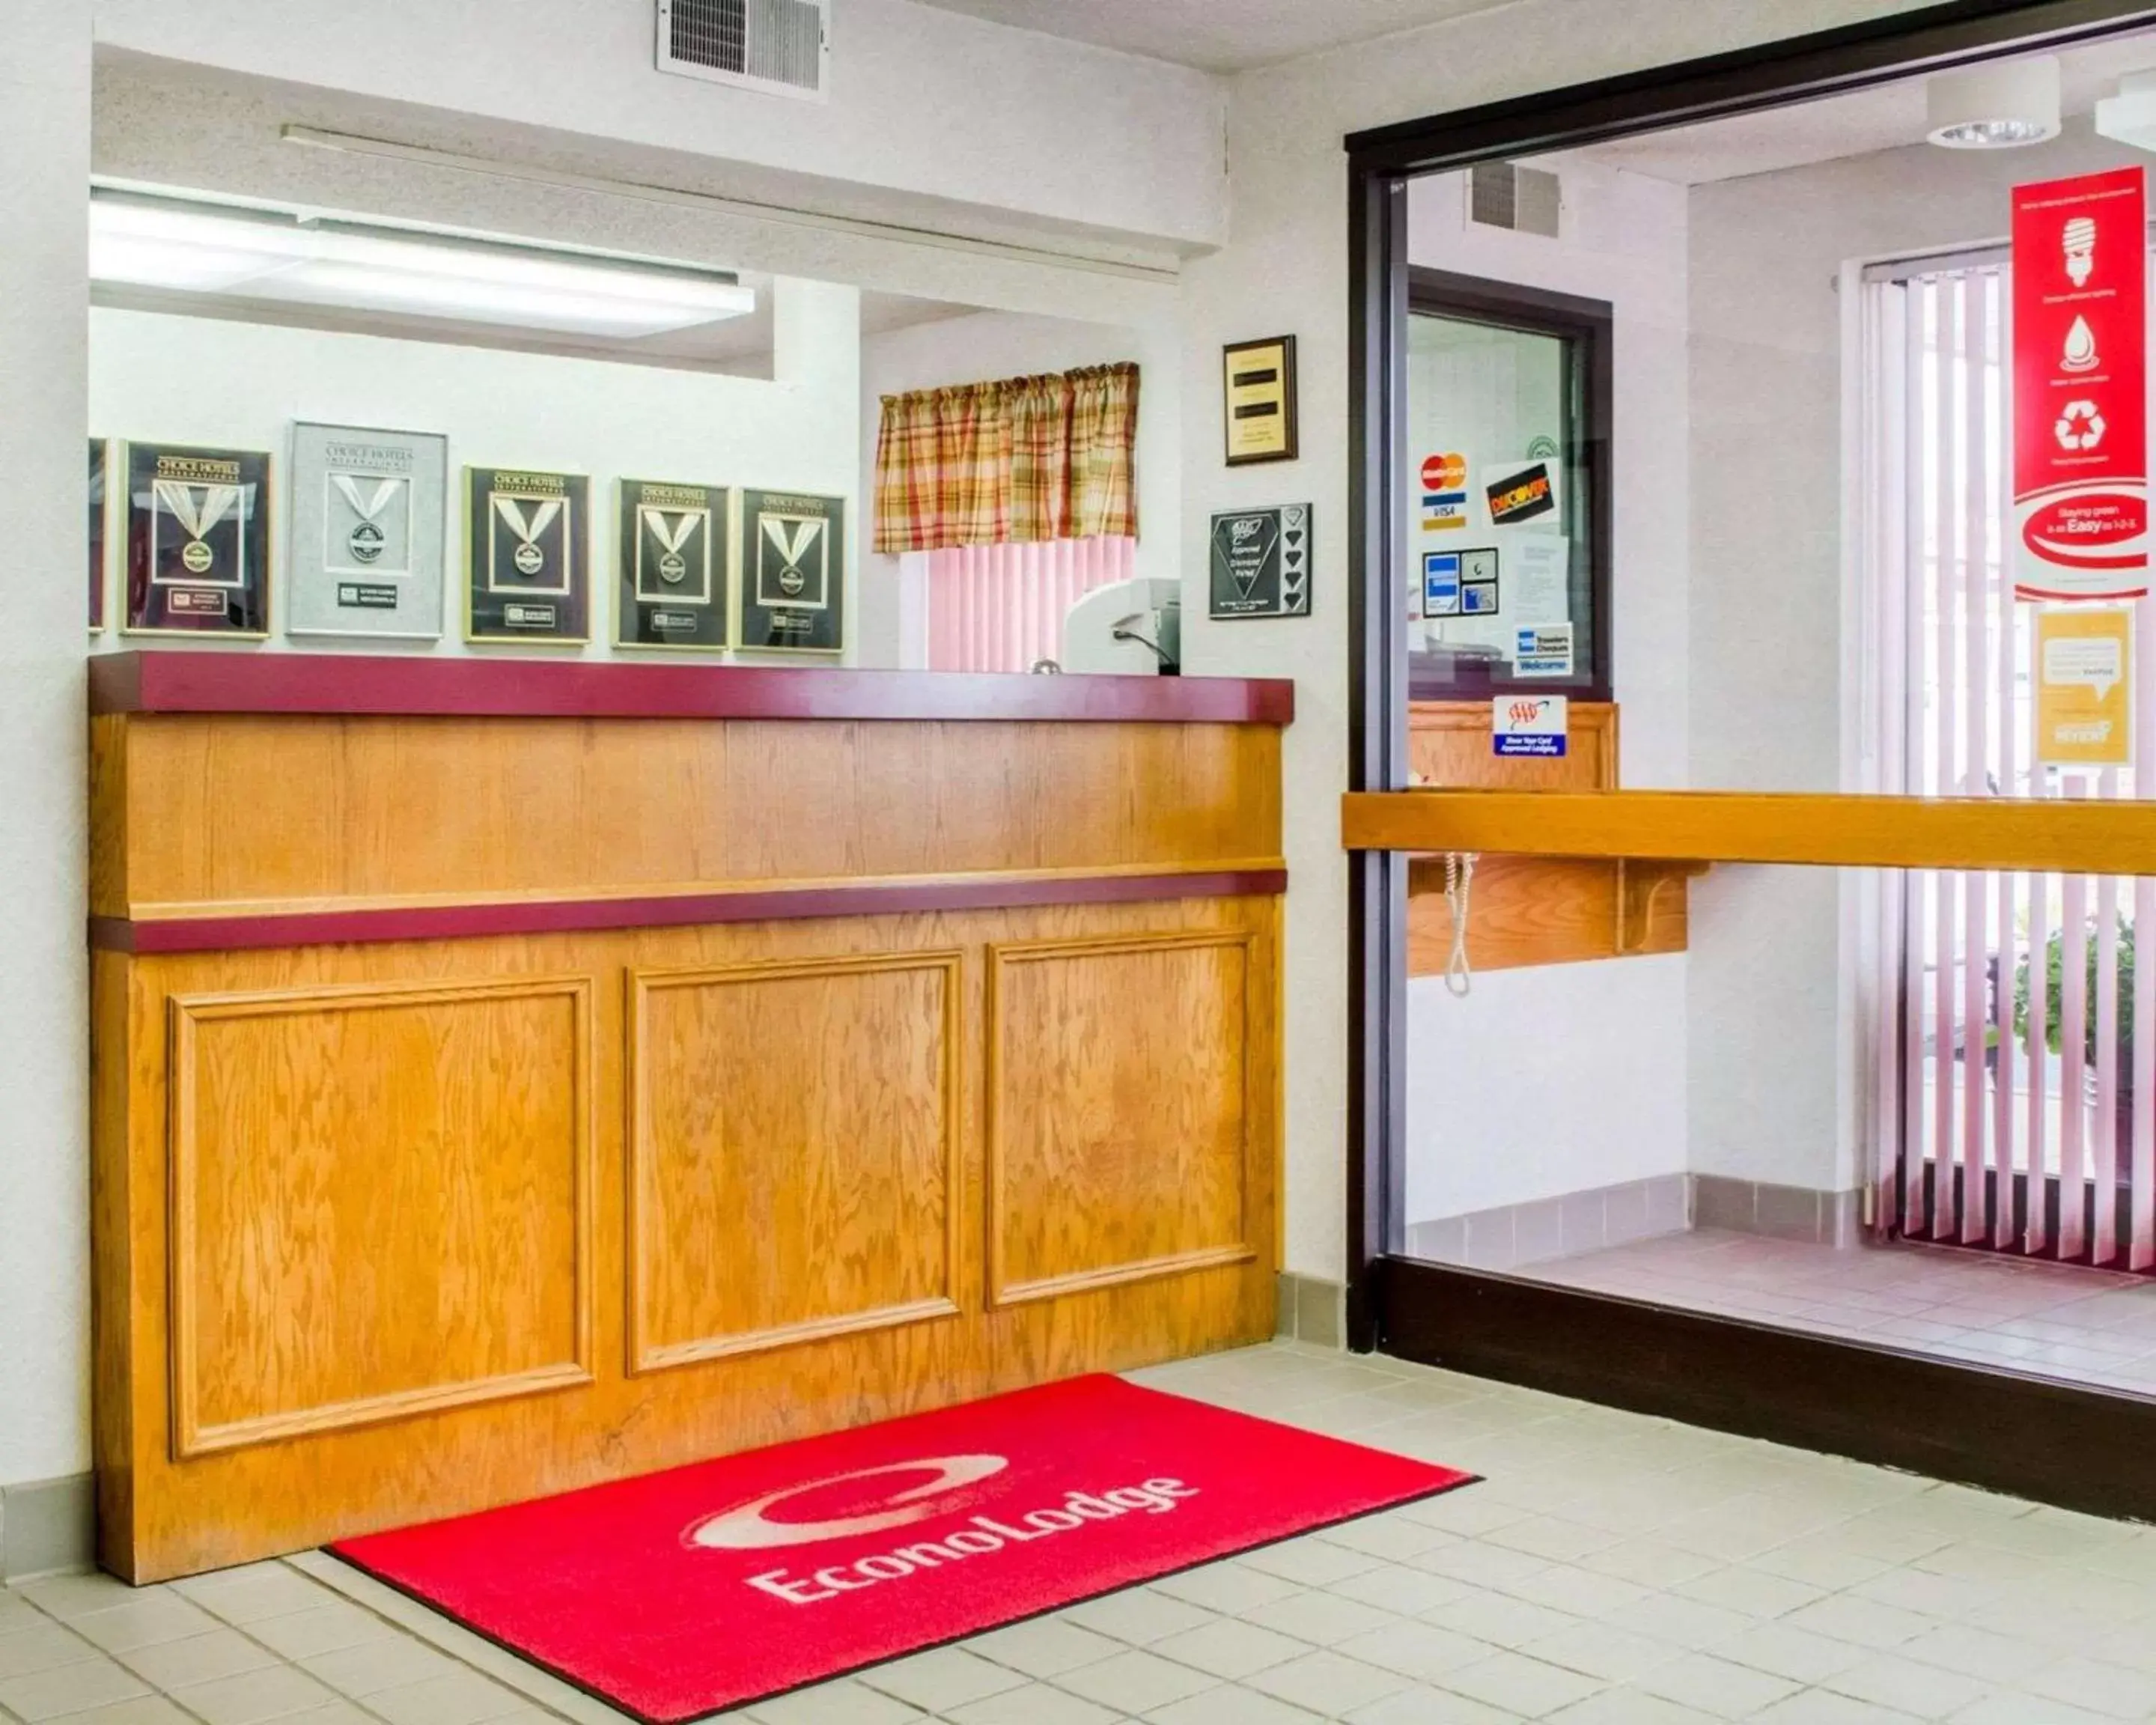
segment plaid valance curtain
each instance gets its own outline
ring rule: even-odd
[[[1137,365],[1127,363],[883,397],[877,462],[874,549],[885,554],[1110,535],[1137,536],[1134,466],[1139,378]]]

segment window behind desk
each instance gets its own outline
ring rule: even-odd
[[[1406,440],[1411,693],[1415,700],[1464,699],[1502,693],[1545,693],[1609,701],[1609,446],[1611,312],[1606,303],[1419,268],[1410,273]]]

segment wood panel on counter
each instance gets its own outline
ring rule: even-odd
[[[95,1427],[103,1562],[141,1582],[193,1572],[1096,1369],[1118,1368],[1263,1338],[1272,1329],[1281,1123],[1279,734],[1269,722],[829,719],[136,711],[93,721]],[[619,927],[606,908],[747,895],[752,916]],[[278,945],[285,932],[384,917],[383,937]],[[540,904],[562,917],[523,934],[486,932],[500,908]],[[394,938],[418,910],[444,919],[456,937]],[[155,951],[156,932],[192,929],[216,941]]]
[[[1490,851],[1479,853],[1470,891],[1467,952],[1472,969],[1487,971],[1682,951],[1688,942],[1687,870]],[[1619,708],[1613,703],[1570,702],[1567,755],[1552,758],[1497,757],[1493,750],[1491,708],[1488,701],[1414,703],[1409,709],[1409,760],[1418,786],[1452,789],[1588,793],[1616,789],[1619,773]],[[1450,961],[1454,928],[1442,855],[1415,857],[1409,865],[1408,974],[1440,976]]]

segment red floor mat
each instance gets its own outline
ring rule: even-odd
[[[1292,1535],[1445,1491],[1472,1476],[1096,1375],[430,1525],[341,1543],[335,1553],[622,1709],[663,1725],[752,1702]]]

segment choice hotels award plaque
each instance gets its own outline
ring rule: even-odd
[[[270,490],[271,459],[267,453],[130,443],[119,465],[126,486],[126,632],[192,634],[260,639],[269,630]]]
[[[287,632],[294,635],[321,634],[434,640],[442,634],[447,465],[447,439],[432,434],[364,429],[299,422],[294,424]]]
[[[844,501],[842,498],[748,490],[743,493],[743,576],[736,623],[735,645],[752,650],[838,654],[844,644]]]
[[[716,650],[726,644],[727,603],[732,588],[731,490],[724,487],[625,480],[620,481],[618,516],[619,536],[614,641],[624,647]]]
[[[588,480],[581,475],[477,466],[466,468],[467,600],[465,637],[468,641],[575,644],[588,639],[589,576],[587,547]]]

